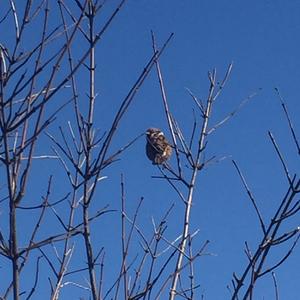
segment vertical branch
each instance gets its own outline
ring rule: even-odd
[[[127,284],[126,263],[126,259],[128,252],[128,248],[126,245],[126,233],[125,214],[126,208],[125,203],[126,199],[125,196],[124,177],[122,173],[121,176],[121,231],[122,251],[122,262],[120,274],[120,279],[123,277],[124,298],[125,300],[128,299],[128,288]],[[117,283],[115,298],[116,300],[118,297],[118,293],[120,282],[120,280]]]
[[[41,45],[35,65],[34,71],[34,75],[30,86],[28,95],[29,95],[27,102],[27,107],[26,111],[28,114],[31,109],[31,100],[32,102],[31,95],[34,89],[35,83],[37,79],[38,73],[38,68],[40,67],[41,59],[44,50],[46,33],[48,21],[49,12],[48,1],[46,3],[44,20],[43,25],[43,29],[41,39]],[[30,148],[27,163],[25,168],[21,177],[21,183],[20,190],[17,197],[16,202],[19,204],[25,192],[26,185],[29,172],[31,164],[34,147],[36,140],[37,139],[33,139],[32,143],[30,144]],[[26,146],[25,145],[29,124],[29,118],[26,118],[23,125],[20,146],[22,150]],[[14,172],[18,175],[21,165],[23,154],[21,150],[19,157],[18,156],[16,160]],[[40,115],[37,122],[36,121],[36,126],[34,136],[37,136],[39,129],[41,114]]]
[[[274,272],[270,273],[272,274],[273,282],[274,282],[275,294],[275,300],[279,300],[279,293],[277,281],[276,277]]]
[[[193,257],[192,246],[192,238],[193,237],[189,236],[188,247],[189,245],[189,259],[190,257],[189,266],[190,264],[189,268],[190,276],[189,274],[190,282],[190,295],[189,299],[194,299],[195,280],[194,277],[194,267],[192,257]]]
[[[9,253],[12,265],[13,283],[13,288],[14,300],[19,299],[19,277],[18,254],[17,233],[16,210],[16,203],[15,199],[16,193],[16,183],[17,179],[13,172],[12,163],[10,152],[8,125],[7,122],[3,103],[1,103],[0,108],[0,121],[2,129],[2,135],[4,150],[4,162],[6,174],[6,178],[8,191],[9,207]]]
[[[172,138],[173,143],[175,147],[175,151],[176,155],[179,177],[182,177],[182,170],[180,161],[179,150],[177,144],[177,142],[175,132],[176,132],[174,128],[170,112],[168,104],[166,92],[164,84],[160,66],[158,58],[158,56],[155,61],[156,69],[159,82],[165,113],[170,131]],[[157,53],[157,48],[154,34],[155,33],[151,32],[152,36],[152,45],[154,53]]]
[[[19,41],[20,35],[19,23],[18,20],[18,16],[16,10],[15,5],[13,0],[10,0],[10,3],[11,9],[13,13],[14,20],[15,26],[15,31],[16,43],[20,42]]]
[[[20,299],[19,298],[19,275],[18,254],[17,233],[16,211],[16,206],[13,195],[14,191],[14,186],[13,189],[9,188],[10,202],[10,244],[10,253],[12,262],[13,280],[13,290],[14,300]],[[12,183],[9,179],[11,177],[7,177],[11,184]],[[15,179],[12,180],[15,181]]]
[[[94,27],[95,7],[92,1],[88,1],[88,11],[87,15],[89,23],[89,44],[90,49],[89,64],[89,89],[89,110],[87,122],[86,147],[86,156],[85,173],[84,184],[83,211],[84,237],[88,266],[89,278],[93,300],[98,300],[98,294],[96,281],[95,266],[95,261],[93,251],[92,243],[90,233],[89,209],[90,197],[90,182],[88,179],[90,176],[91,167],[92,151],[93,140],[92,127],[93,120],[95,87],[94,83],[95,75],[95,58]]]
[[[9,142],[9,129],[8,118],[5,113],[4,94],[4,82],[6,74],[6,69],[4,56],[1,46],[1,60],[0,67],[1,76],[0,119],[0,123],[2,134],[3,143],[4,149],[4,159],[3,161],[5,166],[7,186],[8,190],[9,208],[9,257],[11,261],[12,272],[13,282],[13,300],[19,300],[19,288],[20,290],[19,277],[18,250],[16,211],[16,203],[15,199],[16,193],[16,186],[17,178],[13,171],[13,167]],[[14,2],[11,0],[10,2],[11,8],[13,12],[15,23],[16,33],[15,35],[16,39],[16,43],[18,43],[19,35],[19,31],[17,14],[15,8]]]
[[[57,275],[56,284],[55,284],[51,294],[51,300],[58,300],[60,290],[62,286],[62,282],[66,272],[67,272],[67,266],[70,261],[71,252],[72,248],[69,247],[71,235],[71,230],[73,227],[74,216],[76,207],[77,207],[76,202],[78,192],[77,187],[79,179],[79,173],[77,168],[72,183],[72,199],[70,205],[70,210],[68,218],[67,229],[67,236],[64,244],[62,258],[60,261],[60,266]],[[76,151],[76,155],[77,159],[75,163],[78,165],[80,164],[81,153],[81,149],[77,146],[74,134],[72,130],[71,125],[69,125],[69,128]],[[59,6],[61,17],[64,27],[66,42],[67,45],[69,42],[69,35],[67,29],[67,25],[64,16],[62,8],[62,4],[60,1],[58,4]],[[71,78],[71,83],[74,102],[77,108],[77,95],[75,79],[74,74]],[[70,73],[73,73],[73,68],[71,50],[72,49],[68,48],[68,52]],[[76,112],[77,122],[78,120],[78,115]],[[70,173],[67,169],[66,172],[68,174]]]
[[[126,246],[126,234],[125,215],[125,200],[126,202],[125,193],[124,182],[123,173],[122,175],[121,182],[121,186],[122,212],[122,270],[124,289],[124,299],[127,300],[128,298],[128,287],[127,283],[126,264],[126,260],[128,248]]]
[[[196,179],[199,169],[201,158],[201,154],[204,148],[204,146],[208,124],[214,98],[215,83],[216,77],[216,71],[214,70],[212,75],[209,76],[210,80],[210,87],[205,110],[203,117],[202,127],[200,132],[198,144],[198,149],[196,154],[195,165],[193,166],[192,175],[190,180],[187,201],[185,204],[185,211],[182,236],[181,242],[179,246],[179,251],[173,279],[170,292],[169,300],[174,300],[176,294],[176,290],[178,282],[180,271],[185,253],[188,236],[189,232],[190,222],[190,216]]]
[[[286,117],[291,133],[292,137],[294,141],[299,155],[300,155],[300,147],[294,128],[290,116],[283,98],[280,93],[280,92],[278,88],[275,88],[275,90],[277,93],[282,107]]]

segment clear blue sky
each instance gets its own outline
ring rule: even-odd
[[[228,158],[203,170],[199,177],[193,206],[192,229],[200,229],[194,248],[199,247],[206,239],[211,240],[207,250],[211,255],[201,257],[196,264],[196,281],[200,284],[199,295],[204,294],[204,299],[221,300],[231,298],[226,288],[230,283],[234,270],[238,275],[248,262],[244,252],[244,242],[248,241],[253,249],[262,236],[254,211],[231,162],[232,157],[237,161],[245,176],[266,221],[270,219],[286,190],[287,184],[283,171],[266,132],[271,129],[285,155],[292,174],[299,169],[299,160],[274,88],[278,87],[285,99],[299,137],[300,133],[299,106],[300,80],[300,1],[259,0],[249,1],[193,0],[187,1],[129,0],[98,45],[96,62],[97,66],[96,89],[98,93],[95,125],[104,132],[119,104],[127,93],[152,54],[150,30],[154,31],[158,43],[163,43],[170,33],[174,33],[174,38],[160,59],[171,110],[187,136],[191,132],[193,102],[184,88],[189,88],[200,98],[206,98],[209,84],[207,77],[207,71],[216,68],[221,80],[229,63],[233,62],[232,74],[213,112],[212,125],[221,120],[245,98],[254,92],[259,92],[238,114],[210,137],[206,155]],[[120,174],[125,173],[128,212],[132,214],[141,196],[145,198],[138,223],[149,235],[152,229],[151,218],[159,219],[173,202],[176,206],[170,215],[167,236],[171,240],[180,235],[183,205],[167,183],[150,177],[159,173],[146,158],[144,151],[145,140],[141,138],[122,156],[120,161],[104,172],[109,177],[100,185],[94,205],[96,209],[108,203],[112,209],[120,209]],[[154,69],[142,87],[122,122],[113,147],[116,149],[150,127],[161,127],[169,138],[156,75]],[[93,237],[98,247],[106,246],[106,281],[112,280],[114,273],[120,270],[116,263],[120,254],[115,244],[119,242],[120,229],[119,215],[105,217],[93,226]],[[47,184],[47,173],[54,174],[55,190],[52,196],[61,197],[69,190],[65,183],[66,178],[59,162],[43,162],[34,166],[35,182],[30,183],[29,201],[38,201]],[[299,269],[297,264],[300,258],[298,247],[288,261],[276,272],[281,299],[294,300],[299,296]],[[275,299],[272,278],[268,276],[258,284],[255,299]],[[87,74],[83,69],[78,78],[81,101],[85,101],[88,88]],[[62,299],[73,299],[81,295],[86,296],[83,290],[65,287],[62,292]],[[53,134],[57,134],[59,125],[67,128],[66,120],[72,114],[66,109],[63,114],[49,130]],[[99,24],[109,15],[117,1],[106,1]],[[300,226],[299,218],[289,222],[288,230]],[[40,149],[50,152],[50,144],[48,140]],[[40,175],[42,165],[47,166],[47,171],[43,171],[44,178]],[[78,275],[77,280],[84,283],[84,276]],[[80,254],[75,253],[76,263],[80,260]],[[81,246],[81,242],[77,241],[74,249]],[[5,38],[9,39],[10,34],[6,33]],[[284,253],[279,248],[277,254]],[[49,286],[44,282],[46,291]],[[49,216],[49,222],[55,221]]]

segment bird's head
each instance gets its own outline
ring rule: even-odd
[[[164,134],[160,129],[156,128],[151,128],[147,129],[146,133],[147,137],[150,137],[155,135],[159,136],[160,135],[164,135]]]

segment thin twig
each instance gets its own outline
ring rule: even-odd
[[[243,184],[251,201],[251,202],[253,205],[260,223],[261,228],[263,232],[263,234],[266,234],[266,229],[264,224],[263,219],[256,203],[256,201],[252,194],[251,190],[250,190],[244,177],[237,164],[233,159],[232,161],[233,163]]]
[[[279,158],[281,162],[284,169],[284,171],[288,180],[289,184],[291,184],[292,180],[289,173],[287,165],[284,160],[283,156],[280,150],[278,145],[277,144],[273,135],[269,130],[268,133],[268,134],[274,147]]]
[[[300,147],[295,131],[288,111],[285,103],[282,96],[281,96],[280,92],[278,88],[275,88],[275,90],[277,93],[279,99],[281,103],[281,105],[283,109],[288,122],[289,127],[293,138],[297,149],[298,151],[299,156],[300,154]]]
[[[279,293],[277,281],[276,277],[274,272],[271,273],[272,275],[274,285],[275,293],[275,300],[279,300]]]
[[[175,148],[176,157],[179,176],[182,177],[181,171],[182,173],[180,158],[177,143],[176,137],[175,130],[172,123],[171,116],[167,99],[166,89],[165,88],[162,74],[159,61],[157,56],[155,63],[160,86],[161,94],[163,102],[165,113],[170,131],[171,133],[173,144]],[[157,54],[157,49],[155,37],[153,31],[151,31],[153,52]]]

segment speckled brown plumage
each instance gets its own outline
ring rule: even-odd
[[[160,129],[156,128],[149,128],[146,132],[146,137],[147,141],[146,146],[146,151],[147,157],[151,160],[153,164],[162,164],[167,161],[170,157],[172,153],[172,148],[171,146]]]

